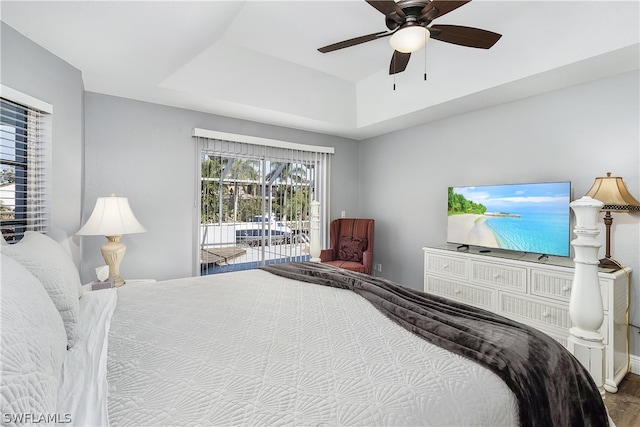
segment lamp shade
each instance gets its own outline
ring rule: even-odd
[[[391,37],[389,41],[391,46],[397,51],[404,53],[412,53],[423,47],[426,43],[430,36],[430,32],[426,27],[419,25],[411,25],[396,31]]]
[[[640,202],[633,197],[629,192],[621,177],[612,177],[609,171],[606,177],[597,177],[591,188],[585,195],[605,203],[601,210],[608,211],[619,211],[624,212],[632,210],[640,210]]]
[[[90,217],[83,227],[75,234],[80,235],[92,235],[117,236],[127,234],[141,233],[147,231],[139,222],[134,215],[129,205],[127,197],[116,197],[113,193],[108,197],[99,197],[96,202],[94,209]]]

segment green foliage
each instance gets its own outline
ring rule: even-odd
[[[260,161],[214,156],[204,156],[201,161],[201,224],[223,222],[247,222],[252,220],[254,216],[261,215],[263,200],[263,185],[261,181],[261,166]],[[264,210],[273,213],[275,219],[302,220],[307,218],[309,211],[309,189],[308,185],[310,172],[309,166],[303,164],[274,162],[269,164],[270,171],[265,175],[265,182],[273,185],[264,185],[266,202],[271,204]]]
[[[11,166],[2,165],[2,167],[0,170],[0,185],[15,183],[15,167]]]
[[[288,219],[292,221],[305,220],[307,219],[307,215],[309,211],[309,194],[307,186],[301,188],[297,187],[294,191],[291,197],[284,203],[284,211],[288,213]]]
[[[219,158],[214,160],[210,158],[207,158],[201,162],[201,173],[203,178],[212,178],[212,180],[203,180],[201,186],[201,223],[214,223],[219,221],[219,202],[220,198],[219,193],[220,188],[219,179],[223,165]],[[226,216],[229,207],[225,204],[223,207],[223,216]]]
[[[484,205],[466,199],[463,195],[455,193],[454,192],[452,187],[449,187],[448,192],[448,215],[463,214],[484,214],[487,209]]]

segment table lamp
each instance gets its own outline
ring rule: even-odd
[[[109,267],[109,279],[113,278],[115,286],[121,286],[125,284],[119,273],[120,264],[126,251],[126,246],[119,241],[120,237],[125,234],[132,234],[145,232],[147,231],[138,221],[135,217],[129,205],[128,198],[124,197],[116,197],[112,192],[109,197],[98,197],[96,204],[92,213],[85,225],[75,234],[80,235],[103,235],[107,238],[108,242],[101,247],[101,252],[106,263]]]
[[[610,231],[613,220],[611,215],[611,211],[621,212],[640,211],[640,202],[633,197],[629,192],[621,177],[612,177],[609,171],[606,177],[597,177],[591,188],[585,195],[600,201],[605,204],[600,211],[605,211],[604,222],[606,230],[606,247],[605,258],[600,260],[599,267],[605,268],[620,269],[619,264],[612,260],[610,250]]]

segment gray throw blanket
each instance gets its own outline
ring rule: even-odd
[[[304,262],[265,265],[262,269],[271,273],[296,280],[351,290],[365,298],[390,319],[429,342],[473,360],[497,374],[513,392],[518,402],[520,425],[526,426],[608,426],[608,418],[602,398],[588,371],[561,345],[549,336],[535,329],[490,312],[412,289],[387,280],[349,271],[318,263]]]

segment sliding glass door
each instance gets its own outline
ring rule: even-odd
[[[199,239],[200,275],[254,268],[267,263],[309,260],[309,233],[310,202],[320,196],[318,184],[328,166],[328,157],[290,149],[285,153],[268,150],[232,150],[220,149],[220,144],[205,144],[200,153],[200,210]]]

